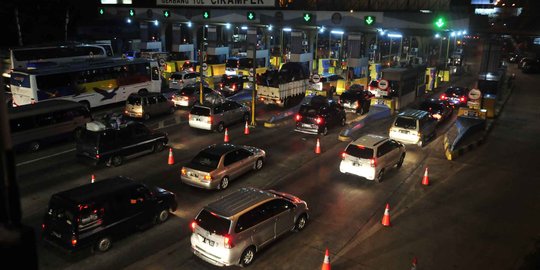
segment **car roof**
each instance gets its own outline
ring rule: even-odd
[[[41,114],[46,112],[61,111],[59,110],[78,108],[85,108],[85,105],[81,103],[75,101],[58,99],[54,100],[55,99],[38,102],[34,104],[23,105],[16,107],[8,107],[8,114],[10,119],[20,118],[35,115]]]
[[[241,148],[242,147],[233,144],[227,143],[222,143],[218,144],[214,144],[207,147],[202,150],[203,151],[212,153],[220,156],[231,151]]]
[[[416,118],[420,118],[430,113],[422,110],[408,109],[398,114],[398,117],[405,117]]]
[[[376,146],[385,141],[389,139],[388,137],[379,135],[371,134],[366,134],[353,141],[352,144],[356,145],[360,145],[368,147],[372,147]]]
[[[256,188],[250,187],[246,187],[238,190],[215,201],[207,205],[205,208],[213,213],[217,214],[224,217],[231,217],[248,209],[263,202],[270,200],[278,196],[267,191]]]
[[[94,182],[56,193],[53,196],[60,198],[69,202],[75,205],[82,204],[89,202],[89,201],[102,196],[113,193],[119,190],[126,189],[124,188],[132,186],[141,185],[138,182],[128,177],[122,176],[113,177]]]

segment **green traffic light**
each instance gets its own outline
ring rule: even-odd
[[[305,22],[310,22],[312,17],[310,13],[304,13],[304,14],[303,18]]]
[[[445,26],[446,24],[445,20],[443,19],[445,18],[440,17],[434,22],[436,23],[434,23],[436,27],[440,29],[441,28]]]
[[[203,18],[205,19],[209,19],[210,17],[210,12],[208,11],[204,11],[203,14]]]
[[[99,9],[99,14],[102,15],[104,14],[104,9],[102,8]]]
[[[168,10],[165,10],[164,13],[164,17],[167,18],[171,15],[170,14]]]
[[[365,16],[364,21],[366,25],[371,25],[375,23],[375,17],[373,16]]]
[[[253,12],[248,12],[247,15],[247,19],[250,20],[254,20],[255,18],[255,13]]]
[[[135,13],[134,9],[130,9],[129,11],[129,15],[133,17],[134,15],[135,17]]]

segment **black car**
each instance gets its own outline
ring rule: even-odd
[[[53,194],[50,198],[47,211],[43,217],[42,230],[42,237],[45,242],[71,252],[77,251],[87,247],[92,247],[101,252],[109,251],[113,242],[134,232],[166,221],[177,208],[176,194],[161,188],[147,185],[124,176],[115,176]]]
[[[332,99],[322,96],[313,96],[308,102],[301,105],[298,112],[295,116],[296,126],[295,131],[310,134],[320,134],[324,136],[328,134],[328,128],[335,126],[344,126],[346,123],[346,114],[343,107]]]
[[[447,88],[447,89],[440,97],[441,100],[445,100],[449,102],[453,105],[458,106],[466,105],[467,103],[467,99],[469,91],[469,88],[460,86],[451,86]]]
[[[168,137],[166,133],[151,130],[146,126],[139,122],[134,122],[122,123],[115,128],[107,126],[100,122],[94,121],[87,124],[76,143],[76,155],[82,161],[89,161],[96,165],[104,162],[108,166],[120,166],[125,160],[144,155],[150,153],[163,151],[168,142]]]
[[[529,58],[524,60],[521,67],[522,71],[522,73],[536,73],[540,72],[540,58],[536,58],[532,59],[533,58]]]
[[[368,112],[370,108],[371,100],[374,96],[370,91],[364,90],[363,86],[354,84],[349,89],[342,93],[339,98],[339,102],[344,108],[346,112],[350,112],[357,113],[362,115]]]
[[[247,80],[245,76],[241,75],[228,75],[224,74],[221,78],[221,79],[216,90],[220,91],[223,95],[227,96],[231,96],[243,90],[243,86],[244,84]]]
[[[452,107],[447,103],[444,101],[436,99],[427,99],[422,102],[419,106],[419,110],[427,111],[433,119],[437,120],[438,123],[443,121],[448,118],[452,115],[453,111]]]

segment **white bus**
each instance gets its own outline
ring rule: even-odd
[[[77,61],[83,59],[113,57],[112,45],[108,44],[91,44],[78,43],[76,44],[43,46],[22,47],[10,49],[10,69],[17,69],[40,68],[55,65],[66,62]]]
[[[13,106],[19,106],[52,99],[64,99],[76,101],[84,104],[89,108],[125,101],[131,93],[160,92],[162,83],[159,71],[159,65],[156,60],[142,59],[107,58],[88,61],[65,63],[59,66],[28,70],[13,70],[10,80],[10,86],[13,99]]]

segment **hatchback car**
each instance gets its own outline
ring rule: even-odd
[[[357,175],[365,178],[369,180],[374,180],[381,183],[385,171],[395,166],[399,169],[402,165],[406,155],[406,149],[404,145],[399,142],[384,136],[375,135],[371,134],[367,134],[348,144],[341,156],[342,160],[340,164],[340,172]]]
[[[371,92],[363,89],[363,86],[354,84],[347,90],[341,94],[338,101],[344,108],[346,112],[351,112],[356,113],[362,115],[370,111],[371,99],[375,96]]]
[[[237,145],[226,143],[221,144],[215,144],[207,147],[200,151],[189,163],[182,167],[181,172],[181,179],[183,183],[194,186],[207,189],[217,189],[221,190],[226,189],[229,185],[229,181],[235,179],[244,174],[252,170],[261,170],[263,166],[266,155],[265,151],[255,147],[243,145]]]
[[[228,99],[223,99],[222,101],[214,102],[206,102],[202,104],[195,104],[191,109],[189,115],[189,126],[193,128],[208,130],[212,130],[218,132],[223,132],[226,126],[239,122],[243,123],[250,120],[250,108],[236,101]]]
[[[296,124],[295,131],[310,134],[320,134],[324,136],[328,134],[329,128],[336,126],[345,126],[346,122],[346,114],[342,106],[332,99],[321,96],[313,96],[309,101],[301,105],[295,117]]]
[[[412,109],[407,109],[396,116],[389,130],[389,137],[403,143],[412,144],[418,144],[419,147],[423,146],[426,141],[434,137],[436,133],[436,127],[437,123],[435,119],[433,119],[427,111]]]
[[[469,88],[465,87],[457,86],[450,86],[442,95],[441,93],[440,99],[449,101],[452,105],[459,106],[466,105],[468,96]]]
[[[223,95],[228,96],[234,95],[235,94],[243,90],[244,82],[248,81],[247,80],[244,75],[223,75],[220,81],[216,90],[220,91]]]
[[[242,188],[203,207],[191,223],[192,234],[190,239],[192,252],[201,259],[216,266],[222,266],[239,265],[245,267],[252,264],[258,252],[281,237],[292,231],[300,231],[304,229],[309,217],[308,203],[294,195],[273,190],[263,190],[255,188]]]
[[[147,120],[152,116],[160,115],[165,114],[172,114],[175,112],[174,103],[166,98],[163,94],[150,92],[145,94],[138,94],[134,93],[129,96],[126,101],[124,111],[124,115],[135,118],[141,118]]]
[[[188,71],[182,71],[178,72],[174,72],[169,78],[169,86],[170,88],[181,89],[186,86],[192,84],[197,83],[195,82],[200,81],[200,74],[196,72]]]
[[[447,119],[452,115],[453,111],[452,107],[446,104],[444,101],[436,99],[426,99],[419,105],[419,109],[428,112],[432,118],[436,119],[438,123],[439,123]]]
[[[200,84],[196,84],[187,86],[182,89],[178,91],[173,95],[171,99],[175,106],[182,107],[192,107],[196,103],[200,101]],[[221,95],[220,93],[206,86],[203,86],[203,100],[206,100],[207,96],[212,94],[217,95]]]

